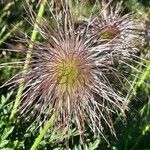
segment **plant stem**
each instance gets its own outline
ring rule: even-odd
[[[38,24],[36,23],[39,23],[44,13],[44,7],[46,3],[46,0],[43,0],[40,5],[40,6],[36,19],[34,26],[34,27],[31,37],[31,41],[32,41],[29,45],[28,47],[28,51],[26,57],[26,58],[23,69],[23,74],[26,74],[29,67],[29,64],[31,57],[32,52],[33,44],[32,42],[35,41],[35,40],[37,36],[38,31],[37,30]],[[24,80],[23,78],[20,82],[17,94],[15,101],[10,117],[10,119],[12,119],[16,113],[18,107],[20,103],[21,96],[24,88]]]
[[[6,14],[7,15],[8,12],[11,6],[14,5],[14,2],[10,2],[2,9],[2,13],[0,15],[0,21],[1,23],[3,18]]]
[[[140,80],[138,82],[137,86],[140,87],[141,85],[146,79],[150,74],[150,62],[149,62],[146,69],[141,76]]]
[[[19,22],[11,29],[10,30],[5,36],[4,34],[4,37],[0,39],[0,45],[14,32],[17,28],[23,24],[23,21],[22,21],[20,22]]]
[[[139,79],[138,80],[139,73],[136,75],[134,81],[131,86],[130,91],[126,97],[127,100],[130,100],[133,96],[134,95],[138,94],[136,92],[138,87],[140,87],[148,77],[150,74],[150,61],[147,65],[146,69],[145,70],[141,75]]]
[[[55,121],[56,116],[55,113],[51,116],[51,117],[46,123],[45,125],[41,131],[39,135],[35,140],[30,150],[36,150],[37,147],[46,133],[51,126],[53,126],[53,125]]]
[[[142,134],[140,134],[139,138],[138,136],[136,142],[135,143],[131,149],[134,150],[135,150],[142,139],[145,134],[149,131],[150,131],[150,125],[149,125],[145,126],[145,127],[142,132]]]

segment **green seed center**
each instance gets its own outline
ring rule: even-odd
[[[119,32],[115,29],[110,27],[108,27],[103,30],[105,31],[102,31],[100,38],[101,39],[106,39],[110,40],[116,37],[118,33]]]
[[[69,61],[66,61],[68,62],[65,62],[61,64],[60,64],[57,66],[59,79],[59,83],[61,86],[63,90],[68,90],[69,93],[73,91],[72,90],[75,86],[75,89],[78,83],[78,77],[79,71],[78,67],[76,63],[72,61],[73,62]]]

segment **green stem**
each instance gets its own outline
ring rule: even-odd
[[[137,74],[134,80],[134,82],[133,82],[129,91],[130,91],[126,97],[127,100],[129,100],[138,93],[136,93],[138,87],[140,87],[148,77],[150,74],[150,61],[147,65],[146,69],[145,70],[141,75],[139,79],[138,80],[139,73]],[[141,70],[143,69],[141,68],[137,68]]]
[[[46,123],[44,127],[41,131],[39,135],[35,140],[30,150],[36,150],[37,147],[46,133],[50,127],[52,127],[55,121],[56,116],[55,113],[51,116],[51,117]]]
[[[23,21],[22,21],[18,23],[4,36],[0,41],[0,45],[14,32],[17,28],[23,24]]]
[[[31,37],[31,41],[35,41],[35,40],[37,36],[38,30],[37,32],[38,23],[40,23],[40,21],[44,13],[44,7],[46,3],[46,0],[43,0],[40,5],[40,6],[37,17],[36,16],[36,20],[35,22],[33,31]],[[16,113],[18,107],[20,103],[21,96],[24,88],[24,80],[23,78],[20,82],[19,88],[17,94],[15,101],[10,117],[10,119],[12,119]],[[31,57],[33,45],[33,43],[31,42],[28,47],[28,51],[26,57],[26,58],[23,69],[23,74],[26,74],[29,67],[29,64]]]
[[[149,125],[145,126],[145,127],[142,132],[142,134],[138,137],[137,138],[136,142],[135,143],[131,149],[134,150],[135,150],[143,137],[149,130],[150,132],[150,125]]]
[[[1,14],[0,15],[0,21],[1,23],[3,18],[8,12],[8,11],[13,4],[14,6],[14,2],[11,2],[9,3],[3,8],[1,12],[3,13]]]
[[[141,76],[141,77],[137,85],[139,88],[141,85],[147,78],[150,74],[150,61],[146,69]]]

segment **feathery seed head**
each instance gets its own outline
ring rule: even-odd
[[[76,125],[80,135],[83,135],[85,128],[85,122],[89,122],[89,125],[95,134],[98,132],[103,135],[103,131],[102,124],[103,121],[107,124],[111,131],[115,134],[114,128],[111,122],[111,113],[119,113],[119,111],[123,112],[126,108],[124,104],[126,103],[122,96],[116,93],[112,88],[110,84],[105,75],[106,70],[109,70],[105,62],[107,58],[104,56],[98,55],[91,50],[91,45],[88,40],[84,39],[82,35],[78,34],[76,35],[75,31],[66,28],[65,31],[66,31],[61,38],[57,35],[61,35],[63,30],[59,30],[59,34],[50,34],[51,29],[47,28],[43,26],[39,27],[40,33],[46,37],[51,41],[50,44],[46,44],[34,42],[34,46],[32,52],[32,58],[30,62],[30,68],[26,74],[22,75],[22,71],[19,80],[25,79],[24,86],[26,87],[22,96],[21,104],[19,112],[28,118],[32,117],[27,115],[31,113],[38,118],[43,114],[45,119],[50,117],[52,112],[44,113],[51,108],[56,113],[57,119],[55,125],[65,128],[69,128],[72,122]],[[105,48],[101,47],[101,51],[105,51]],[[18,80],[14,81],[14,82],[18,83]]]
[[[139,32],[140,27],[138,23],[134,19],[132,14],[127,14],[123,15],[122,12],[122,3],[118,3],[116,6],[112,6],[111,3],[110,3],[103,5],[103,0],[102,3],[102,9],[100,13],[92,18],[93,19],[89,20],[89,29],[88,34],[90,34],[92,38],[93,35],[96,37],[92,40],[94,40],[99,44],[102,42],[109,42],[122,45],[122,46],[128,44],[132,41],[132,43],[135,39],[139,39],[140,38],[139,33],[140,35],[140,30]],[[98,38],[100,41],[98,43]]]

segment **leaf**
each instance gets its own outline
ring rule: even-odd
[[[9,128],[5,128],[5,130],[1,138],[3,141],[5,139],[13,132],[14,126],[13,126]]]
[[[13,91],[12,91],[8,93],[7,94],[6,98],[3,94],[1,97],[0,110],[1,110],[6,103],[10,98],[13,93]]]
[[[4,148],[1,150],[13,150],[15,149],[9,148]]]
[[[1,140],[0,147],[1,148],[2,148],[6,145],[7,145],[9,141],[7,140],[3,140],[2,142]]]
[[[96,150],[97,149],[100,142],[99,138],[98,141],[97,139],[94,143],[90,143],[89,146],[89,148],[87,149],[92,150]]]

